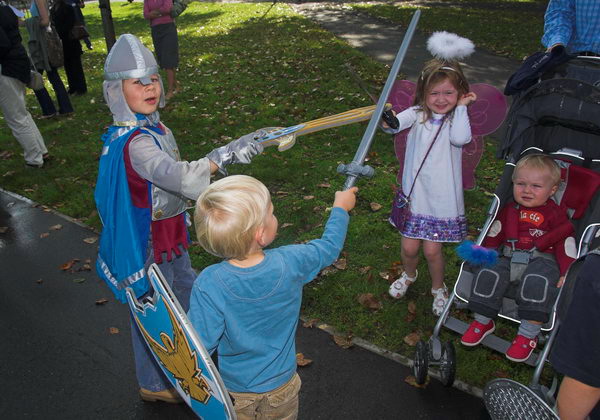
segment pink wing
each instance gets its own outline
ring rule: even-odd
[[[469,190],[475,188],[475,170],[481,158],[483,151],[483,136],[494,132],[502,123],[506,115],[508,108],[505,96],[496,88],[488,84],[479,83],[471,85],[471,90],[477,94],[477,100],[469,106],[468,111],[473,137],[471,142],[463,147],[462,162],[463,188]],[[394,112],[398,113],[411,106],[416,88],[415,83],[401,79],[395,83],[387,100],[392,103]],[[397,178],[399,184],[401,182],[408,129],[395,135],[395,152],[400,166]]]
[[[471,84],[471,89],[477,96],[477,100],[468,107],[468,113],[473,135],[476,136],[481,136],[489,134],[498,129],[506,116],[508,108],[506,98],[500,90],[490,85],[482,83]]]
[[[483,136],[492,133],[498,129],[506,116],[508,108],[506,98],[501,91],[490,85],[482,83],[471,84],[471,91],[475,92],[477,96],[477,100],[468,107],[469,119],[473,137],[470,143],[463,147],[462,164],[463,188],[467,190],[471,190],[475,188],[475,171],[483,153]]]
[[[467,190],[471,190],[475,188],[475,171],[483,153],[483,137],[478,135],[473,135],[471,142],[462,147],[462,171],[463,189]]]
[[[397,114],[412,106],[414,96],[416,88],[416,84],[410,81],[404,80],[399,80],[394,83],[387,101],[392,104],[392,108]],[[407,136],[410,129],[405,129],[394,136],[394,143],[395,151],[399,164],[399,171],[397,177],[397,181],[401,186]]]

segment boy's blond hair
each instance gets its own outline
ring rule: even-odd
[[[561,179],[561,171],[559,166],[551,156],[542,154],[530,154],[520,159],[517,163],[513,172],[512,179],[514,181],[517,171],[522,168],[526,167],[534,169],[539,171],[543,170],[547,170],[550,174],[553,186],[559,186]]]
[[[201,194],[196,203],[194,218],[195,227],[198,241],[207,252],[225,259],[244,259],[250,252],[257,229],[263,225],[269,213],[271,202],[270,194],[264,184],[252,177],[243,175],[232,175],[213,183]]]

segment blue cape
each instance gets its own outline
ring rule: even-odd
[[[99,171],[94,195],[98,212],[103,225],[96,268],[98,274],[109,286],[119,301],[126,303],[125,287],[131,287],[137,298],[149,291],[149,284],[144,267],[147,257],[151,220],[151,208],[138,208],[133,205],[128,184],[124,158],[124,148],[131,136],[137,131],[150,131],[136,127],[115,138],[115,132],[123,127],[111,126],[102,137],[104,144],[99,164]],[[148,183],[149,197],[151,189],[151,183]],[[142,115],[137,119],[144,119]]]

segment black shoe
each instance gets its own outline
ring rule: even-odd
[[[33,164],[29,163],[25,163],[26,167],[28,168],[39,169],[43,168],[43,164],[41,165]]]

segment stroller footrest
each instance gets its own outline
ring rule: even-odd
[[[493,334],[490,334],[480,343],[487,347],[502,353],[506,353],[511,344],[512,343]],[[448,317],[444,323],[444,326],[457,333],[462,336],[470,325],[454,317]],[[538,359],[539,352],[534,351],[528,359],[524,363],[535,367]]]

